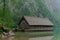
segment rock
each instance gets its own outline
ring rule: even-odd
[[[2,35],[2,38],[8,38],[8,36],[4,35]]]
[[[14,32],[10,31],[9,34],[10,36],[14,36],[15,35]]]

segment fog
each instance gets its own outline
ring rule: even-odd
[[[60,13],[60,0],[45,0],[45,2],[47,6],[49,9],[49,10],[53,11],[57,13]]]

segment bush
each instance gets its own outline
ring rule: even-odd
[[[4,31],[0,30],[0,34]]]

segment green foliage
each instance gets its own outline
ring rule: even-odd
[[[0,30],[0,34],[4,31]]]
[[[3,20],[2,21],[3,15],[3,10],[0,6],[0,28],[2,26]]]
[[[8,8],[8,5],[5,10],[5,15],[4,22],[4,26],[10,28],[15,24],[13,20],[12,21],[11,16],[12,14]]]

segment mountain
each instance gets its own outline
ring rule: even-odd
[[[57,11],[56,10],[57,10],[57,7],[55,8],[55,4],[57,3],[54,0],[7,0],[5,1],[5,13],[3,13],[3,1],[1,0],[0,2],[2,3],[0,3],[0,11],[2,12],[0,13],[1,15],[0,15],[0,18],[1,19],[0,22],[2,21],[5,27],[6,26],[6,27],[14,27],[14,26],[17,26],[22,16],[26,15],[25,16],[36,16],[36,17],[42,17],[43,19],[45,17],[49,18],[54,23],[54,25],[59,25],[60,24],[60,21],[59,20],[60,20],[60,18],[59,18],[59,13],[57,14]],[[2,15],[4,15],[3,17]],[[4,20],[2,21],[2,19]],[[0,24],[2,24],[0,23]],[[54,2],[54,3],[53,3]],[[58,15],[58,16],[57,16]],[[4,19],[3,18],[4,18]]]
[[[21,17],[25,15],[27,16],[31,16],[42,17],[47,17],[46,14],[50,13],[46,6],[44,4],[44,0],[39,0],[41,1],[37,0],[6,0],[5,3],[5,13],[3,13],[3,1],[1,0],[0,3],[1,1],[0,6],[0,11],[1,11],[0,15],[1,13],[0,18],[1,19],[0,22],[1,26],[2,24],[6,27],[10,27],[17,26],[17,25],[19,22]],[[2,23],[1,24],[1,22],[2,22]]]

